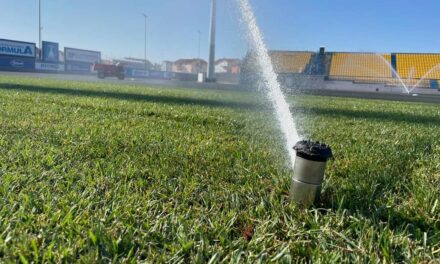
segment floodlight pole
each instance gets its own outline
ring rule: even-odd
[[[210,31],[209,55],[209,57],[207,79],[208,82],[215,82],[215,45],[216,25],[216,0],[212,0],[211,12]]]
[[[149,70],[147,68],[147,20],[148,16],[144,13],[142,15],[144,16],[145,22],[145,27],[144,44],[144,55],[145,67],[145,71]]]
[[[40,55],[39,55],[41,59],[42,47],[42,33],[41,16],[41,0],[39,0],[39,40],[38,44],[40,49]]]
[[[196,57],[200,59],[200,55],[201,45],[200,47],[201,41],[201,32],[202,31],[198,30],[198,57]]]

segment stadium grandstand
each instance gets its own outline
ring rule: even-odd
[[[440,80],[440,72],[438,66],[440,62],[440,54],[396,54],[397,66],[397,70],[399,74],[402,78],[411,79],[418,79],[422,78],[435,79]]]
[[[277,72],[282,73],[303,73],[306,69],[307,66],[310,62],[313,52],[291,52],[275,51],[271,51],[270,56],[273,64]]]
[[[322,75],[328,80],[351,81],[355,83],[359,83],[384,84],[390,86],[400,86],[402,82],[406,85],[411,86],[418,85],[418,87],[433,88],[438,88],[440,79],[440,54],[404,53],[393,53],[381,54],[362,52],[326,52],[322,47],[319,53],[306,51],[271,51],[270,55],[276,71],[281,74],[297,74]]]
[[[392,72],[390,67],[391,63],[391,56],[387,54],[351,53],[334,53],[331,57],[330,71],[329,76],[334,79],[344,80],[363,81],[369,82],[384,79],[392,79]]]

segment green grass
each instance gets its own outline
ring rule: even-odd
[[[0,77],[0,261],[29,263],[60,262],[199,262],[264,262],[399,262],[426,263],[440,259],[440,110],[439,105],[301,96],[293,110],[301,117],[301,130],[307,136],[331,144],[336,158],[329,163],[321,203],[308,211],[288,202],[288,193],[291,175],[273,116],[262,98],[255,94],[212,90],[150,88],[137,86]]]

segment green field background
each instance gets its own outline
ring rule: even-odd
[[[320,203],[310,209],[301,208],[289,202],[288,194],[292,171],[270,107],[261,94],[218,90],[164,88],[127,85],[0,77],[0,260],[4,262],[43,263],[48,262],[117,263],[152,262],[194,263],[341,262],[391,262],[433,263],[440,258],[440,106],[432,104],[310,96],[288,97],[302,133],[307,138],[323,141],[332,146],[335,158],[329,162]]]

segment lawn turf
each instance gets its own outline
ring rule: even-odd
[[[214,90],[161,88],[127,85],[0,77],[0,260],[7,262],[200,262],[320,262],[427,262],[440,258],[440,106],[432,104],[409,103],[341,98],[303,96],[288,99],[299,120],[301,132],[308,137],[331,144],[336,158],[329,162],[321,202],[308,211],[288,202],[288,192],[291,174],[276,123],[266,101],[259,94]]]

